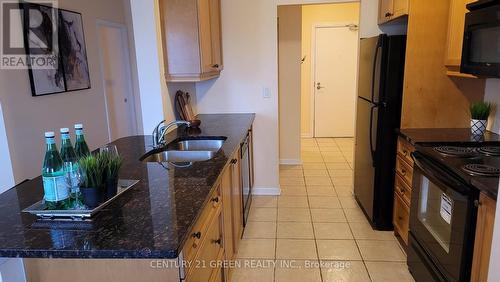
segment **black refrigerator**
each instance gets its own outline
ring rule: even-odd
[[[360,48],[357,109],[355,143],[354,194],[356,199],[373,227],[379,230],[393,230],[392,220],[397,137],[397,130],[400,125],[403,85],[406,42],[406,35],[393,36],[381,35],[377,37],[360,39]]]

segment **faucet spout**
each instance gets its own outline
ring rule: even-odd
[[[170,128],[174,126],[178,126],[182,125],[191,126],[191,123],[187,121],[181,120],[170,122],[169,124],[162,126],[166,121],[167,120],[163,120],[156,126],[153,132],[153,148],[157,148],[164,145],[165,141],[164,139],[166,134]]]

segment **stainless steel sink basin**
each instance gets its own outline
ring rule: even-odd
[[[140,160],[144,162],[196,162],[209,160],[215,157],[216,153],[220,150],[226,139],[226,137],[211,137],[204,139],[205,138],[189,139],[175,140],[164,147],[157,149],[155,149],[145,154]]]
[[[146,162],[191,162],[204,161],[212,159],[218,151],[172,151],[174,150],[168,151],[158,152],[160,153],[151,154],[142,158],[141,157],[141,161]]]

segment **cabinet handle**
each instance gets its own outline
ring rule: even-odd
[[[474,206],[477,207],[481,206],[482,204],[479,200],[475,200],[474,202]]]
[[[213,202],[218,203],[219,201],[219,197],[215,197],[210,200]]]
[[[212,243],[216,244],[221,245],[222,241],[220,238],[216,240],[212,240]]]
[[[408,151],[407,150],[403,150],[403,154],[405,157],[408,156]]]
[[[219,64],[215,64],[210,67],[218,69],[219,68]]]
[[[193,233],[192,236],[193,237],[199,239],[201,239],[201,234],[202,236],[201,232],[195,232],[197,233]]]
[[[232,164],[236,164],[237,163],[237,159],[232,159],[230,163]]]
[[[385,15],[385,17],[391,17],[393,14],[389,12],[388,11]]]
[[[406,174],[406,170],[404,169],[402,169],[400,170],[403,176],[407,175]]]

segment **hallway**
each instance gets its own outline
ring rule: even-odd
[[[404,254],[392,231],[384,232],[372,230],[352,195],[353,138],[308,138],[302,140],[302,155],[303,165],[295,166],[281,166],[280,171],[281,197],[254,197],[248,225],[237,257],[244,261],[277,261],[275,267],[267,266],[252,268],[245,267],[234,270],[233,281],[414,281],[407,269]],[[286,262],[291,262],[296,267],[287,267]]]

